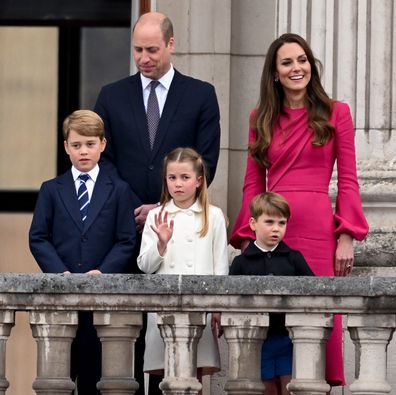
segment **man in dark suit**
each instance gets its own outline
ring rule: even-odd
[[[135,229],[132,200],[132,192],[128,184],[118,177],[108,175],[97,163],[106,144],[103,122],[97,114],[88,110],[79,110],[67,117],[64,123],[65,148],[73,165],[71,169],[57,178],[44,182],[40,190],[29,234],[29,243],[31,251],[42,271],[48,273],[86,273],[91,275],[105,273],[122,273],[133,255],[135,243]],[[95,387],[101,376],[101,346],[93,324],[93,315],[89,312],[80,312],[77,333],[72,345],[71,364],[71,379],[77,378],[78,394],[101,394]]]
[[[201,154],[207,166],[209,183],[213,180],[219,156],[220,140],[219,108],[215,91],[211,84],[183,75],[173,68],[170,57],[174,51],[173,27],[170,19],[160,13],[152,12],[140,16],[133,29],[133,57],[139,73],[103,87],[95,104],[95,111],[104,119],[107,146],[102,158],[103,164],[108,168],[116,169],[120,175],[131,187],[137,197],[135,220],[138,232],[142,231],[148,211],[160,201],[163,158],[176,147],[192,147]],[[150,140],[149,122],[150,116],[149,106],[152,80],[160,82],[154,89],[160,117],[154,138]],[[136,395],[143,394],[142,385],[142,362],[144,350],[143,333],[136,343],[136,373],[140,386]],[[150,395],[160,394],[157,382],[151,382],[149,391]],[[140,240],[138,236],[135,257],[139,254]],[[136,264],[128,272],[139,272]]]
[[[195,148],[203,156],[209,172],[208,176],[209,182],[214,178],[218,160],[220,141],[219,109],[214,87],[208,83],[183,75],[172,67],[171,56],[174,50],[173,24],[164,14],[152,12],[142,15],[135,25],[133,32],[133,50],[134,60],[139,71],[137,74],[103,87],[97,100],[95,111],[104,119],[107,146],[102,158],[103,163],[110,167],[114,166],[123,179],[127,181],[138,198],[141,205],[135,210],[137,230],[142,230],[148,212],[159,201],[161,189],[162,163],[165,155],[178,146]],[[147,104],[151,88],[150,81],[159,81],[159,85],[155,88],[160,114],[160,120],[152,147],[150,143],[147,116]]]

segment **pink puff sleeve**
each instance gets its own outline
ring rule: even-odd
[[[254,233],[250,228],[249,223],[250,213],[249,206],[252,198],[258,194],[266,191],[266,169],[262,167],[248,154],[246,171],[244,180],[242,204],[240,211],[233,228],[230,240],[230,244],[236,248],[240,248],[242,241],[246,239],[255,239]],[[249,144],[253,142],[256,138],[256,132],[251,128],[249,128]],[[250,121],[254,115],[255,110],[253,110],[250,115]]]
[[[337,194],[335,215],[336,227],[335,231],[337,235],[344,233],[350,234],[355,240],[363,240],[367,235],[369,228],[362,207],[359,190],[356,168],[356,164],[354,136],[354,127],[349,107],[347,103],[336,102],[333,109],[332,122],[335,127],[335,140],[338,180],[338,190]]]

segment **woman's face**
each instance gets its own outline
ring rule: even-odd
[[[311,78],[311,66],[303,49],[298,43],[285,43],[278,49],[276,63],[276,73],[275,77],[277,77],[282,85],[286,95],[291,94],[306,93],[306,88]]]

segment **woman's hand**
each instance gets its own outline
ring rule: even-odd
[[[341,234],[338,239],[338,243],[335,254],[335,276],[346,276],[350,274],[352,270],[354,261],[354,252],[353,241],[352,237],[348,234]]]
[[[159,213],[154,216],[155,226],[151,225],[152,230],[156,233],[158,237],[158,241],[157,245],[159,254],[163,256],[166,250],[167,245],[171,238],[173,234],[174,221],[171,219],[168,225],[168,213],[161,210]]]

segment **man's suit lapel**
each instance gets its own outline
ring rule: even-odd
[[[84,223],[83,231],[87,231],[94,221],[97,216],[99,215],[102,208],[112,190],[113,190],[114,186],[112,181],[103,171],[99,171],[98,177],[95,184],[92,196],[90,202],[87,217]]]
[[[182,97],[183,91],[184,79],[182,75],[176,70],[168,93],[163,111],[161,115],[160,121],[154,145],[152,152],[151,151],[152,156],[155,156],[162,144],[162,142],[165,138],[169,130],[171,120],[179,104]]]
[[[149,140],[148,131],[147,118],[143,98],[142,86],[140,77],[140,73],[138,73],[129,78],[132,85],[131,94],[131,106],[133,117],[135,120],[138,134],[141,141],[141,145],[144,149],[148,157],[151,157],[152,153]],[[134,131],[130,131],[133,133]]]
[[[63,202],[66,209],[79,229],[82,230],[83,226],[81,218],[80,210],[78,202],[76,189],[71,170],[60,176],[57,180],[59,187],[59,194],[60,198]]]

